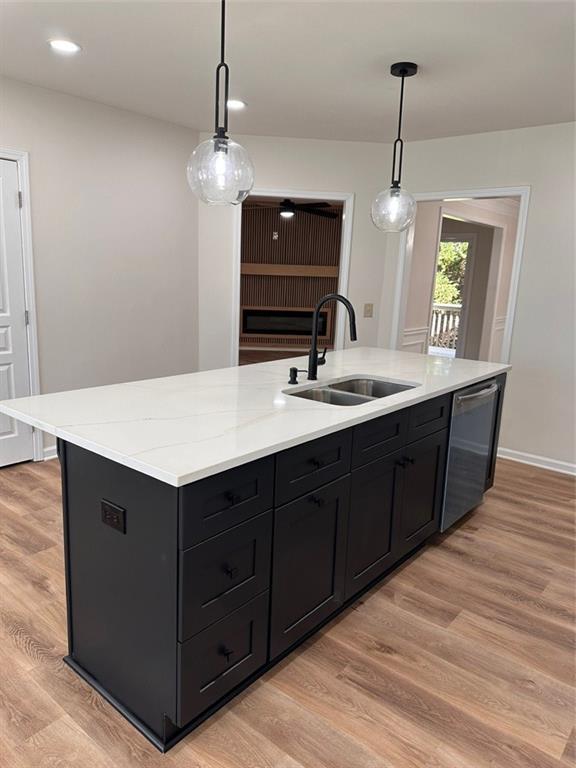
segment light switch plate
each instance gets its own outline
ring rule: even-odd
[[[374,306],[373,303],[365,303],[364,306],[364,312],[363,314],[364,318],[372,318],[373,316],[373,310]]]

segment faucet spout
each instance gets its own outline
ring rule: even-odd
[[[340,294],[333,293],[324,296],[320,299],[315,308],[313,316],[311,347],[309,354],[308,375],[308,380],[317,380],[318,358],[318,331],[320,311],[325,304],[330,301],[337,301],[343,304],[346,308],[349,318],[349,325],[350,341],[357,341],[356,321],[355,312],[351,303],[347,298]]]

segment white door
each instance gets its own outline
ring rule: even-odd
[[[18,167],[16,161],[0,160],[0,400],[30,395],[30,383],[25,291],[23,264],[22,237],[19,201]],[[31,428],[0,413],[0,467],[33,458],[33,434]]]

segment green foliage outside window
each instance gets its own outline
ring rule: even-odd
[[[440,244],[434,295],[434,303],[451,304],[462,304],[462,293],[468,248],[468,242],[442,241]]]

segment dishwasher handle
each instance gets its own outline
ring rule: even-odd
[[[486,398],[491,396],[499,390],[499,386],[497,382],[494,382],[485,388],[476,392],[470,394],[456,395],[455,397],[456,403],[470,403],[470,401],[478,399],[478,400]]]

